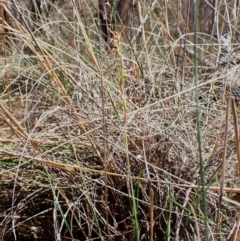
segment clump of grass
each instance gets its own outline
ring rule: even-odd
[[[4,41],[0,73],[6,80],[1,86],[0,117],[1,125],[0,160],[1,196],[4,201],[0,204],[1,236],[5,240],[31,239],[68,240],[214,240],[227,238],[234,226],[238,205],[237,201],[239,180],[237,159],[238,151],[237,111],[238,103],[231,98],[233,118],[225,122],[227,93],[231,91],[231,75],[239,64],[230,62],[216,66],[217,58],[221,56],[221,42],[213,36],[208,22],[206,32],[195,33],[198,44],[195,48],[195,65],[191,54],[194,32],[190,25],[193,8],[189,4],[187,12],[179,10],[189,1],[150,1],[147,6],[139,1],[129,12],[129,26],[122,27],[121,23],[116,27],[114,43],[118,46],[112,54],[102,39],[97,18],[97,4],[87,3],[83,1],[54,3],[46,0],[42,12],[30,20],[31,13],[27,7],[28,1],[23,2],[21,6],[15,1],[10,5],[0,5],[7,17],[2,26]],[[203,176],[206,186],[202,188],[199,157],[194,76],[196,61],[198,62],[199,117],[198,121],[202,140]],[[216,6],[209,11],[219,19],[217,27],[218,35],[224,29],[236,30],[233,22],[238,20],[227,17],[227,9],[232,9],[229,2],[225,12]],[[218,193],[223,154],[227,161],[224,165],[224,183],[221,187],[221,200]],[[205,214],[200,190],[205,187],[208,206]],[[206,60],[210,61],[207,55],[216,60],[214,65],[208,65]],[[228,128],[227,141],[224,146],[225,124]],[[206,12],[199,11],[199,19],[204,19]]]

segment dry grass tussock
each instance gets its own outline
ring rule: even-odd
[[[26,5],[28,1],[9,1],[9,5],[1,3],[1,16],[2,48],[0,73],[1,77],[0,126],[0,237],[4,240],[183,240],[232,240],[239,208],[239,168],[237,155],[239,148],[236,142],[239,107],[238,94],[239,65],[237,51],[237,18],[227,16],[227,12],[239,11],[238,6],[226,5],[226,1],[220,1],[219,6],[212,6],[207,14],[214,13],[219,21],[217,26],[207,18],[207,30],[198,34],[198,80],[200,116],[201,154],[204,163],[200,162],[196,107],[196,90],[194,80],[193,42],[192,15],[193,10],[187,1],[149,1],[148,6],[139,0],[129,11],[129,24],[122,30],[120,43],[116,34],[114,49],[108,49],[100,33],[96,2],[92,1],[45,1],[41,16],[32,16]],[[230,50],[226,53],[224,44],[211,31],[222,37],[225,30],[230,31]],[[190,10],[189,16],[181,10],[185,3]],[[201,168],[206,188],[202,189]]]

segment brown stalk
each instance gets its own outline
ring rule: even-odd
[[[234,99],[233,98],[231,104],[232,104],[233,120],[234,126],[236,146],[236,151],[238,163],[239,176],[240,178],[240,150],[239,133],[238,124],[237,117],[236,104]]]
[[[149,190],[150,202],[149,200],[150,205],[149,210],[150,208],[150,241],[153,241],[154,239],[154,212],[153,197],[153,192],[151,184],[151,180],[149,183]]]
[[[217,218],[219,219],[220,217],[220,211],[221,203],[224,192],[224,185],[226,169],[226,165],[227,147],[228,130],[229,124],[229,118],[230,102],[230,98],[228,98],[227,101],[226,117],[225,120],[225,129],[224,146],[224,151],[222,165],[222,171],[221,176],[219,181],[220,185],[219,200],[218,213]],[[218,220],[219,223],[220,220]]]
[[[3,33],[1,33],[2,38],[3,48],[4,61],[5,67],[7,64],[7,56],[6,39],[6,35],[9,35],[5,27],[5,13],[6,15],[5,8],[5,0],[1,0],[0,10],[0,14],[2,21],[2,29]],[[11,99],[9,89],[9,87],[7,91],[8,98],[8,102],[9,110],[11,107]],[[5,74],[6,81],[6,85],[9,86],[9,82],[8,69]]]

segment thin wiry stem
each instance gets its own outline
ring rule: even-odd
[[[195,1],[194,18],[194,68],[195,85],[196,105],[196,116],[197,120],[198,146],[199,155],[200,167],[200,171],[202,190],[202,194],[203,210],[204,214],[205,232],[205,240],[209,240],[208,237],[208,217],[207,204],[206,195],[205,180],[204,163],[202,153],[202,144],[201,131],[200,110],[199,99],[198,78],[198,62],[197,47],[198,27],[198,10],[199,4],[198,0]]]

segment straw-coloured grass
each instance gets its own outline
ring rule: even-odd
[[[31,19],[32,14],[23,2],[13,1],[8,5],[1,2],[2,14],[2,46],[0,74],[2,78],[0,108],[0,176],[1,182],[0,195],[2,199],[0,206],[0,237],[4,240],[174,240],[232,240],[238,231],[239,221],[235,221],[238,216],[239,202],[239,180],[238,107],[238,58],[228,61],[229,53],[223,55],[221,40],[208,33],[211,23],[207,23],[206,32],[199,33],[197,50],[200,127],[206,196],[206,200],[202,199],[199,153],[199,138],[197,128],[196,101],[196,87],[194,83],[194,72],[193,29],[188,26],[187,13],[177,11],[179,2],[184,3],[188,1],[150,1],[147,7],[140,1],[128,11],[129,25],[124,27],[120,24],[110,39],[112,45],[107,45],[101,35],[96,2],[72,1],[70,5],[65,1],[52,3],[46,0],[40,16]],[[219,29],[231,28],[232,50],[237,40],[233,21],[226,17],[222,9],[215,9],[219,17]],[[203,208],[204,201],[207,207],[207,217]],[[178,26],[174,25],[177,19],[182,23]],[[44,11],[44,7],[49,8],[48,12]],[[207,219],[207,231],[204,223]]]

